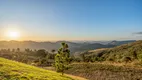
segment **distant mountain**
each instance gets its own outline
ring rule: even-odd
[[[131,40],[123,41],[119,41],[113,40],[115,41],[111,41],[111,42],[107,44],[112,45],[114,45],[118,46],[123,44],[132,43],[130,42],[135,42],[137,40]]]
[[[122,42],[116,41],[115,44],[109,43],[105,45],[105,44],[98,43],[86,42],[81,43],[75,42],[64,41],[50,42],[43,42],[27,41],[0,41],[0,49],[12,49],[21,48],[19,49],[23,50],[27,48],[34,49],[32,50],[37,49],[45,49],[49,51],[51,51],[53,49],[58,50],[58,48],[60,48],[62,42],[64,42],[68,44],[71,51],[72,52],[79,52],[89,50],[103,48],[109,48],[119,45],[120,43],[122,44],[132,42],[130,41],[124,41],[126,42],[120,41]]]
[[[78,49],[77,47],[78,51],[91,50],[102,48],[108,48],[115,47],[115,45],[105,45],[98,43],[94,43],[90,44],[82,44],[82,47],[81,45]]]
[[[112,41],[74,41],[72,42],[79,43],[91,43],[89,44],[97,43],[104,44],[105,45],[111,42]]]

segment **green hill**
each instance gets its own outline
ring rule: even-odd
[[[86,61],[107,61],[122,62],[132,62],[137,61],[141,62],[142,60],[142,41],[137,41],[135,42],[126,44],[112,48],[101,49],[97,50],[92,50],[82,53],[82,55],[86,56],[84,57]]]
[[[55,72],[46,70],[32,66],[17,62],[5,59],[4,58],[0,58],[0,80],[73,80],[72,78],[65,76],[60,75],[60,74]]]

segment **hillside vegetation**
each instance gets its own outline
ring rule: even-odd
[[[0,80],[73,80],[72,78],[65,76],[63,76],[58,73],[51,71],[46,70],[32,66],[17,62],[8,60],[3,58],[0,58]]]
[[[125,66],[121,66],[110,64],[94,63],[75,63],[70,65],[71,67],[70,69],[66,71],[66,73],[71,74],[77,76],[83,77],[89,80],[142,80],[142,69],[133,67]]]
[[[136,62],[134,61],[141,62],[142,60],[142,41],[137,41],[135,42],[126,44],[112,48],[101,49],[97,50],[93,50],[82,53],[81,55],[84,61],[88,62],[89,60],[89,62],[92,61],[90,62],[101,61],[107,61],[122,62]]]

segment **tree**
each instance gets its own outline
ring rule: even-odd
[[[45,50],[43,49],[39,49],[41,50],[38,50],[36,55],[40,57],[41,58],[46,57],[46,55],[47,55]]]
[[[56,53],[54,52],[57,50],[53,49],[51,51],[52,53]]]
[[[24,52],[30,52],[30,49],[28,48],[24,50],[26,51]]]
[[[15,52],[15,49],[12,49],[12,52]]]
[[[42,49],[41,49],[36,52],[36,56],[38,56],[38,61],[39,61],[38,65],[45,65],[43,64],[47,62],[46,56],[47,56],[46,50]]]
[[[86,55],[82,54],[80,55],[83,62],[87,61],[85,60],[85,56]]]
[[[70,61],[70,51],[67,44],[66,43],[62,43],[62,47],[58,50],[58,52],[55,57],[55,67],[57,72],[61,72],[63,76],[64,73],[64,70],[67,70],[68,69],[68,65]]]
[[[20,48],[17,48],[17,52],[20,52]]]

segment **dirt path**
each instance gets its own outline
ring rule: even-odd
[[[65,74],[65,75],[70,77],[76,80],[88,80],[86,79],[78,76],[74,76],[69,74]]]

